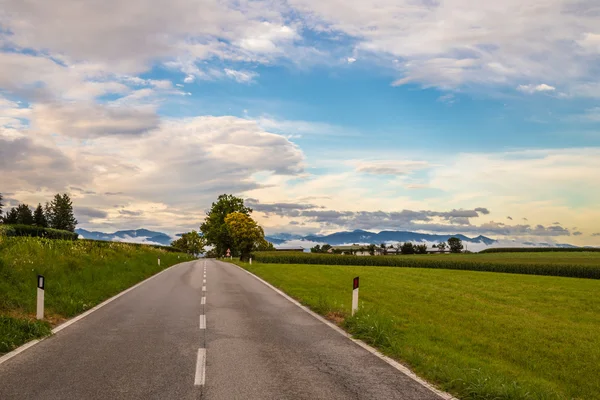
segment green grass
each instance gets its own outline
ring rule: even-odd
[[[569,277],[600,279],[600,252],[570,252],[494,253],[403,255],[375,256],[360,256],[304,253],[298,252],[258,252],[253,255],[256,261],[266,263],[341,265],[383,266],[394,267],[448,269],[482,271]]]
[[[170,252],[147,246],[141,246],[112,242],[68,241],[26,237],[0,237],[0,341],[0,353],[9,351],[32,338],[44,336],[50,332],[43,326],[54,325],[83,312],[140,281],[170,266],[190,259],[188,255]],[[45,275],[45,314],[48,325],[35,322],[36,302],[36,280],[37,274]],[[161,257],[161,267],[156,261]]]
[[[415,372],[462,399],[600,399],[600,282],[596,280],[436,269],[298,265],[290,264],[264,264],[240,265],[257,274],[323,315],[345,319],[341,324],[354,335],[378,347],[385,353],[410,366]],[[353,276],[360,276],[360,312],[349,318]]]

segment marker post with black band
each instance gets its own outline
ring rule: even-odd
[[[44,276],[38,274],[37,279],[37,319],[41,321],[44,317],[44,298],[45,284],[45,280]]]
[[[358,309],[359,285],[359,277],[355,277],[353,280],[352,304],[352,314],[353,316]]]

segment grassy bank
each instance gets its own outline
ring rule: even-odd
[[[565,252],[499,253],[404,255],[374,256],[361,256],[305,253],[299,252],[258,252],[253,255],[255,260],[262,263],[340,265],[380,266],[395,267],[448,269],[526,274],[600,279],[600,252]]]
[[[255,263],[243,267],[257,274],[318,312],[336,320],[356,336],[379,347],[382,351],[408,365],[420,375],[464,399],[600,399],[600,296],[600,282],[596,280],[434,269],[265,264]],[[361,311],[354,317],[349,317],[352,278],[357,275],[361,277],[360,293]]]
[[[191,259],[186,255],[170,252],[151,247],[130,245],[126,243],[54,240],[26,237],[0,237],[0,353],[7,352],[31,339],[48,334],[52,326],[89,309],[110,297],[169,266]],[[36,277],[38,273],[46,277],[45,310],[46,321],[41,322],[35,321],[36,301]],[[161,267],[157,262],[157,257],[161,257]]]

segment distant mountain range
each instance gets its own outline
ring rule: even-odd
[[[310,234],[305,236],[286,233],[282,233],[267,235],[266,239],[277,246],[293,242],[306,248],[311,247],[310,242],[325,243],[332,245],[357,244],[369,244],[415,242],[424,242],[433,243],[447,241],[451,237],[457,237],[467,244],[473,243],[479,249],[496,244],[502,246],[506,244],[482,235],[471,238],[461,234],[450,235],[442,234],[428,234],[405,231],[382,231],[378,233],[360,230],[338,232],[327,235]],[[145,229],[124,230],[111,233],[107,233],[76,228],[75,232],[85,239],[141,243],[156,244],[168,246],[175,238],[162,232]],[[578,247],[568,244],[556,244],[544,243],[522,242],[520,246],[549,247]],[[300,242],[307,242],[306,245]]]
[[[437,242],[446,241],[452,237],[456,237],[467,243],[478,243],[488,245],[495,244],[496,240],[481,235],[474,238],[470,238],[461,234],[449,235],[431,234],[427,234],[405,231],[383,231],[376,233],[363,230],[337,232],[329,235],[309,235],[305,236],[285,234],[268,235],[266,239],[276,245],[282,244],[292,240],[301,240],[313,242],[326,243],[331,245],[354,244],[376,244],[394,242]]]
[[[159,244],[169,246],[174,239],[170,236],[161,232],[152,231],[145,229],[127,230],[119,231],[112,233],[106,233],[94,231],[88,231],[84,229],[76,229],[75,232],[85,239],[109,241],[134,242],[137,243],[148,243]]]

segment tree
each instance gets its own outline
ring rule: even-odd
[[[16,210],[17,215],[17,219],[16,223],[18,224],[27,225],[33,225],[34,221],[33,215],[31,210],[29,206],[26,204],[19,204]]]
[[[420,245],[415,245],[414,248],[416,254],[427,254],[427,244],[418,244]]]
[[[276,250],[273,244],[274,243],[272,243],[268,241],[263,237],[263,238],[258,240],[255,244],[254,251],[274,251]]]
[[[225,218],[232,213],[240,213],[249,216],[253,209],[244,206],[243,199],[232,195],[224,194],[218,197],[217,201],[212,203],[211,209],[207,213],[205,220],[200,227],[207,244],[214,246],[217,255],[224,255],[227,249],[231,249],[234,255],[238,253],[234,245],[234,241],[225,223]]]
[[[2,221],[2,212],[4,204],[2,203],[3,197],[1,193],[0,194],[0,221]]]
[[[448,244],[451,252],[454,253],[459,253],[463,250],[463,245],[461,239],[454,237],[452,237],[448,239]]]
[[[9,212],[8,211],[3,219],[3,220],[5,224],[17,224],[18,222],[18,216],[17,211],[15,208],[11,208]]]
[[[53,226],[53,222],[52,213],[51,207],[49,202],[46,202],[44,206],[44,214],[47,224],[48,228],[49,227]]]
[[[441,242],[438,244],[433,246],[438,248],[440,252],[444,252],[447,247],[447,246],[446,242]]]
[[[382,250],[383,255],[387,255],[388,251],[387,253],[387,245],[386,247],[385,243],[382,243],[381,242],[380,247]]]
[[[411,242],[404,242],[406,243],[402,244],[401,249],[400,248],[402,254],[413,254],[415,253],[415,249],[413,243]]]
[[[225,218],[225,225],[236,249],[240,252],[240,260],[244,261],[248,260],[255,245],[264,239],[264,231],[251,217],[246,214],[239,212],[235,212],[228,214]]]
[[[49,207],[49,212],[50,218],[47,219],[51,222],[50,226],[55,229],[59,229],[74,232],[77,222],[74,216],[72,202],[70,198],[67,194],[59,195],[61,194],[56,194]]]
[[[42,207],[39,203],[36,209],[35,209],[33,217],[35,226],[47,228],[48,227],[48,223]]]
[[[204,239],[197,231],[193,230],[191,232],[185,233],[178,239],[176,241],[172,242],[171,246],[181,250],[189,254],[196,255],[196,256],[204,252],[205,243]]]
[[[310,249],[311,253],[322,253],[321,246],[317,244],[318,245],[316,245]]]
[[[328,253],[332,248],[332,246],[328,244],[325,244],[321,247],[322,253]]]
[[[375,244],[371,244],[368,246],[369,254],[372,256],[376,255],[375,254],[376,245]]]

